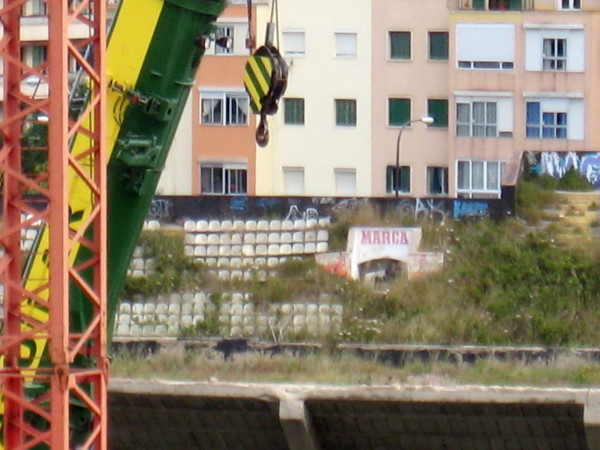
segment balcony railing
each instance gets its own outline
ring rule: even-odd
[[[497,11],[530,11],[534,9],[534,0],[449,0],[449,9],[466,10]]]

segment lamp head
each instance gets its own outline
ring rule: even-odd
[[[421,121],[427,125],[432,125],[434,123],[434,119],[433,118],[429,116],[426,116],[422,118]]]

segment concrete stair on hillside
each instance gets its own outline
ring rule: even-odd
[[[558,206],[554,209],[545,211],[547,223],[553,223],[557,233],[557,238],[562,242],[576,245],[587,244],[595,242],[600,244],[600,191],[582,192],[573,192],[557,191],[559,202]]]

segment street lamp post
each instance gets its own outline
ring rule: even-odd
[[[400,153],[400,143],[402,134],[405,128],[411,124],[417,122],[422,122],[426,124],[426,125],[430,125],[434,123],[434,118],[427,116],[421,117],[423,118],[409,120],[401,125],[399,133],[398,132],[396,152],[395,177],[391,178],[393,182],[396,177],[394,189],[396,198],[399,194],[400,174],[400,163],[399,159]]]

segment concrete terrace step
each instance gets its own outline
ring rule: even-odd
[[[595,209],[592,207],[596,206],[596,208],[600,207],[600,191],[582,192],[573,192],[557,191],[557,195],[560,203],[562,204],[566,204],[578,209]]]
[[[559,203],[554,208],[544,210],[544,220],[534,228],[541,230],[551,226],[555,227],[557,240],[568,245],[574,245],[600,243],[600,229],[597,227],[600,222],[600,191],[582,192],[577,192],[557,191]]]
[[[590,227],[594,222],[598,220],[598,215],[594,212],[590,214],[576,215],[566,215],[561,219],[565,222],[571,225],[577,226],[581,226]]]

